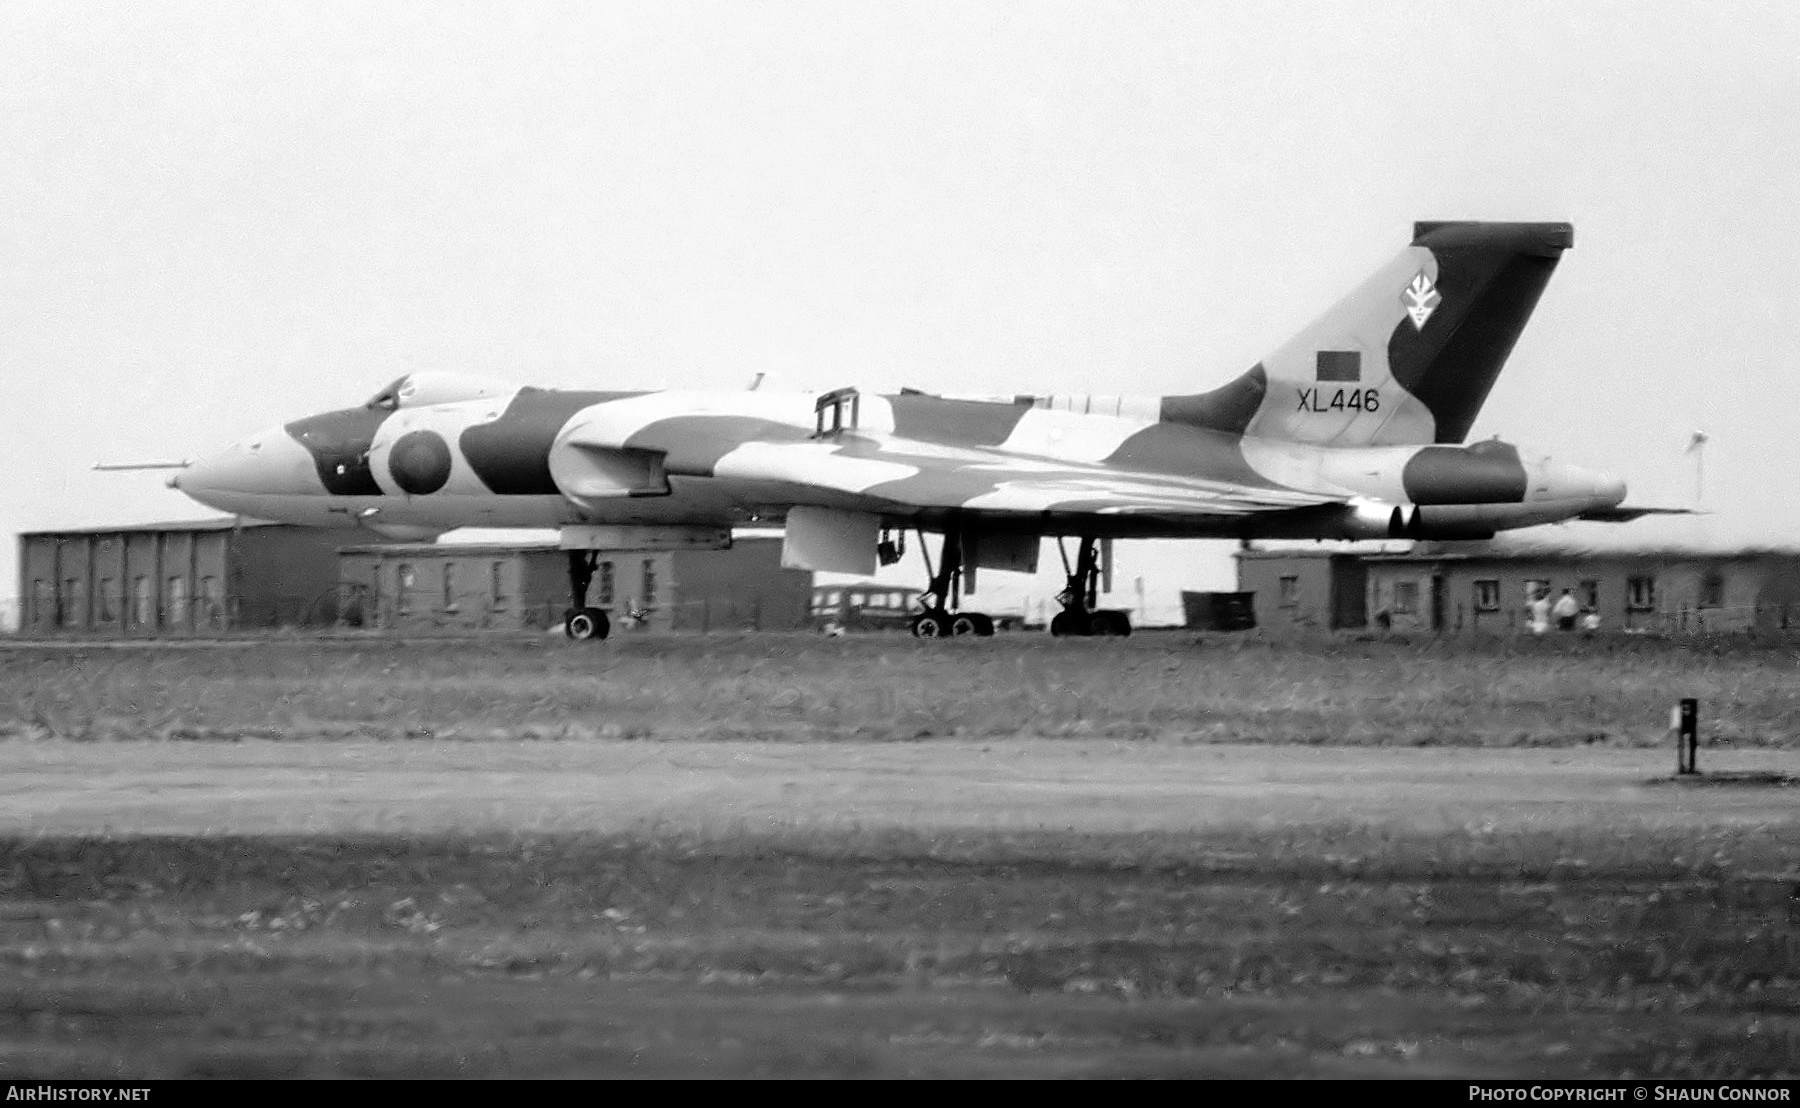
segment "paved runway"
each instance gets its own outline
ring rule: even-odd
[[[1349,823],[1416,831],[1479,829],[1510,832],[1585,827],[1790,827],[1800,816],[1800,789],[1767,784],[1673,784],[1673,750],[1418,749],[1227,746],[1058,740],[898,743],[757,743],[357,741],[250,742],[0,742],[0,834],[404,833],[645,830],[706,833],[830,830],[1176,832],[1228,826],[1276,829]],[[1800,774],[1800,751],[1701,751],[1703,770]]]

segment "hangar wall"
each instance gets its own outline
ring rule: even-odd
[[[1362,628],[1367,618],[1364,601],[1367,566],[1361,555],[1328,550],[1295,549],[1278,551],[1245,550],[1237,552],[1239,590],[1253,593],[1257,626],[1276,630]]]
[[[1421,544],[1413,550],[1345,553],[1307,549],[1238,551],[1239,588],[1255,591],[1258,625],[1274,633],[1323,627],[1497,635],[1530,633],[1529,600],[1532,589],[1546,588],[1553,601],[1568,588],[1584,611],[1594,613],[1602,630],[1663,634],[1731,632],[1800,633],[1800,551],[1772,549],[1707,550],[1657,549],[1599,551],[1542,545],[1484,548],[1458,544]]]
[[[341,548],[345,538],[374,539],[367,534],[225,518],[138,526],[26,533],[19,536],[20,633],[36,635],[156,636],[288,626],[336,626],[399,630],[541,629],[558,626],[570,602],[566,553],[546,545],[364,542]],[[610,552],[602,556],[590,590],[590,602],[620,618],[629,610],[643,611],[649,629],[790,629],[807,625],[812,574],[780,568],[780,537],[746,536],[723,551]]]
[[[778,537],[737,538],[730,551],[683,550],[674,552],[672,568],[674,591],[672,626],[679,630],[750,629],[792,629],[811,626],[812,572],[781,567],[782,540]]]
[[[399,543],[387,545],[368,544],[345,548],[339,555],[340,610],[345,625],[389,631],[472,630],[511,630],[550,626],[568,605],[567,561],[561,551],[545,545]]]
[[[20,633],[128,635],[220,631],[236,628],[328,623],[335,619],[336,535],[290,525],[224,519],[20,534]]]
[[[1589,555],[1416,555],[1379,557],[1369,560],[1369,610],[1389,612],[1393,628],[1496,634],[1528,632],[1530,591],[1544,587],[1553,601],[1567,588],[1585,612],[1595,613],[1602,629],[1657,633],[1684,633],[1800,630],[1800,554],[1775,551],[1693,552],[1647,550]]]
[[[567,553],[551,545],[426,543],[352,546],[341,553],[339,574],[345,623],[393,631],[550,629],[559,626],[570,601]],[[587,592],[590,605],[607,610],[617,624],[631,610],[643,613],[643,627],[650,630],[787,629],[806,626],[812,574],[780,567],[780,538],[739,537],[728,550],[630,551],[602,552]]]

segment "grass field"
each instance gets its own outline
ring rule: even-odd
[[[1800,982],[1793,835],[1530,836],[1481,841],[1318,826],[1287,836],[1276,851],[1260,837],[856,836],[830,841],[553,838],[12,840],[0,847],[0,969],[10,981],[0,1036],[0,1076],[939,1076],[1792,1076],[1800,1053]]]
[[[1707,739],[1743,746],[1800,746],[1800,647],[1738,639],[1683,642],[1629,639],[1406,642],[1327,640],[1289,644],[1163,632],[1125,640],[1064,641],[1033,634],[927,644],[891,635],[831,639],[797,634],[627,637],[585,646],[548,638],[487,643],[248,641],[223,648],[175,650],[0,650],[0,736],[81,740],[358,737],[886,740],[955,737],[1101,737],[1189,742],[1514,746],[1663,743],[1674,698],[1698,697]]]
[[[1163,635],[1104,642],[697,637],[491,644],[241,643],[227,648],[0,650],[0,1077],[361,1076],[1797,1076],[1800,1068],[1800,750],[1794,749],[1794,652],[1751,644],[1258,643]],[[1678,694],[1701,697],[1704,780],[1672,781],[1667,705]]]

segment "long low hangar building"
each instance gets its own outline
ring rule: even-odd
[[[228,518],[140,525],[30,532],[19,535],[20,633],[34,635],[142,636],[200,634],[274,627],[360,627],[397,632],[541,629],[559,625],[570,598],[567,554],[545,543],[391,543],[362,531],[336,531]],[[641,626],[658,629],[790,629],[807,624],[812,574],[780,568],[780,537],[739,535],[728,549],[606,553],[598,560],[588,599],[620,620],[629,612],[642,613]]]
[[[1800,632],[1800,551],[1774,548],[1722,547],[1599,548],[1550,540],[1525,538],[1487,543],[1419,543],[1409,550],[1255,549],[1237,552],[1239,589],[1254,591],[1257,625],[1276,634],[1285,629],[1383,629],[1458,634],[1512,634],[1529,632],[1531,596],[1542,590],[1554,601],[1567,589],[1583,611],[1595,614],[1601,630],[1669,634],[1754,631],[1763,633]]]
[[[553,544],[472,544],[443,542],[350,546],[341,553],[342,612],[345,622],[394,631],[542,629],[558,625],[571,600],[567,552]],[[780,567],[781,537],[739,535],[727,549],[604,552],[597,558],[588,594],[589,604],[610,611],[615,623],[636,612],[641,627],[658,630],[793,629],[808,625],[812,586],[811,572]]]

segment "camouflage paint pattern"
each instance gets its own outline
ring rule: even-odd
[[[777,520],[794,505],[878,515],[885,525],[1104,536],[1307,535],[1323,538],[1397,533],[1490,531],[1611,509],[1625,496],[1620,482],[1493,441],[1459,447],[1573,232],[1567,224],[1421,223],[1412,243],[1323,315],[1238,378],[1211,392],[1177,396],[944,397],[911,392],[881,396],[682,391],[610,392],[545,390],[450,374],[415,374],[395,382],[365,406],[302,419],[186,470],[173,483],[204,503],[249,515],[306,522],[445,530],[470,525],[685,524],[716,527]]]

